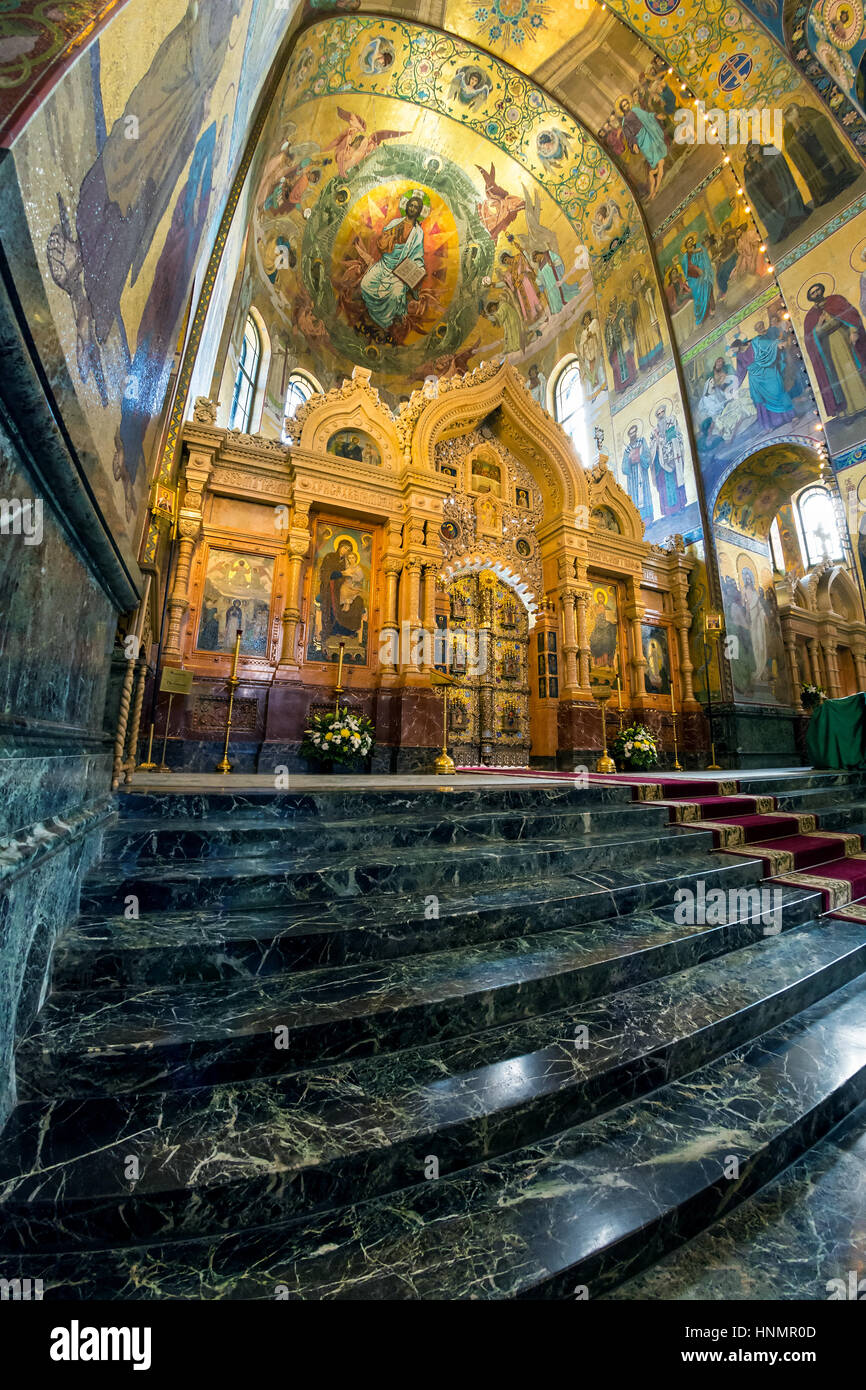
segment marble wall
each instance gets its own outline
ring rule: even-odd
[[[0,423],[0,806],[0,1125],[14,1102],[14,1043],[31,1021],[47,990],[52,950],[58,935],[77,913],[80,878],[99,851],[101,827],[110,813],[111,735],[103,729],[110,654],[116,623],[115,606],[68,542],[56,520],[51,497],[26,472],[5,421]]]

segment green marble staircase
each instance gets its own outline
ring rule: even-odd
[[[799,1264],[781,1258],[796,1237],[775,1218],[812,1163],[830,1194],[837,1154],[866,1189],[866,923],[823,917],[820,893],[785,889],[777,935],[741,897],[729,920],[691,927],[678,921],[674,895],[683,886],[745,890],[762,880],[758,859],[714,853],[708,832],[669,826],[665,808],[632,804],[627,787],[465,787],[454,788],[350,794],[126,795],[82,899],[82,916],[57,951],[53,992],[17,1054],[18,1106],[0,1140],[0,1273],[43,1278],[46,1298],[414,1298],[713,1297],[713,1250],[740,1251],[742,1285],[730,1271],[724,1297],[750,1297],[761,1266],[787,1272],[763,1297],[824,1298],[819,1265],[841,1261],[845,1205],[826,1210],[827,1234]],[[866,824],[866,782],[840,774],[805,774],[774,789],[782,799],[854,831]],[[846,1271],[866,1236],[849,1228]],[[758,774],[742,790],[769,790]]]

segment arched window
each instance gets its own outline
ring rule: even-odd
[[[298,409],[310,399],[313,394],[321,393],[322,388],[314,378],[301,371],[293,371],[289,376],[284,406],[284,418],[283,439],[286,443],[285,419],[293,419]]]
[[[590,456],[586,427],[585,403],[579,365],[576,359],[571,359],[565,363],[554,380],[553,392],[554,416],[573,441],[584,466],[589,466]]]
[[[234,388],[228,428],[249,431],[256,391],[262,352],[261,336],[253,317],[249,315],[246,323]]]
[[[289,418],[293,418],[298,408],[309,400],[316,390],[314,383],[305,375],[295,372],[290,375],[289,379],[284,408],[284,415]]]
[[[785,572],[784,556],[778,517],[774,517],[770,529],[769,536],[771,556],[774,570],[781,573]]]
[[[808,566],[817,565],[823,559],[837,560],[843,558],[844,552],[831,496],[825,486],[816,485],[805,488],[798,498],[797,508],[802,536],[804,542]]]

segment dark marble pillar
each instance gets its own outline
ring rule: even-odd
[[[0,825],[0,1127],[14,1104],[13,1048],[18,1037],[29,1026],[49,987],[52,950],[59,935],[77,913],[81,878],[100,850],[101,831],[111,814],[112,728],[103,727],[117,612],[99,584],[71,550],[54,517],[50,501],[23,471],[9,437],[0,429],[0,499],[41,502],[41,538],[31,543],[13,530],[0,535]]]

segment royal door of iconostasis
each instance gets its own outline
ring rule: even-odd
[[[529,763],[530,726],[528,662],[529,656],[529,616],[520,598],[490,570],[453,579],[447,587],[449,609],[440,618],[440,636],[448,635],[441,644],[436,663],[455,677],[457,684],[451,688],[449,704],[449,745],[457,764],[515,766]]]

